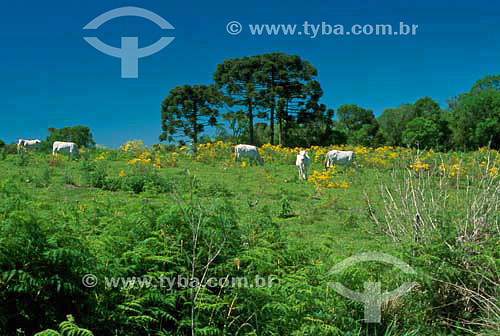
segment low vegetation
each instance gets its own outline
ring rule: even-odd
[[[3,335],[397,335],[497,335],[499,331],[499,238],[498,211],[500,155],[487,147],[470,153],[421,151],[391,146],[373,148],[351,145],[307,148],[312,161],[308,181],[300,180],[294,164],[298,149],[266,144],[259,148],[265,166],[246,161],[235,162],[231,143],[219,141],[200,145],[195,155],[184,146],[156,146],[150,149],[136,139],[117,149],[82,149],[80,160],[37,152],[0,155],[0,329]],[[326,283],[336,281],[355,291],[362,292],[366,281],[381,281],[383,291],[391,291],[407,281],[419,282],[411,292],[382,306],[381,324],[364,324],[364,305],[339,295]],[[247,277],[250,283],[257,277],[274,279],[269,286],[184,286],[176,282],[173,288],[132,284],[109,286],[109,278],[150,279],[152,284],[159,284],[161,278],[197,279]],[[383,252],[399,258],[415,269],[417,275],[407,275],[391,265],[375,262],[357,263],[338,275],[327,275],[331,268],[349,256],[368,251]],[[359,170],[337,166],[325,171],[323,161],[326,151],[333,149],[355,150]],[[91,274],[99,280],[95,286],[83,286],[82,277]]]

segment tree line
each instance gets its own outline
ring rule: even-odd
[[[493,148],[500,148],[500,75],[488,76],[476,82],[469,92],[460,94],[449,100],[447,108],[443,109],[431,97],[423,97],[412,103],[406,103],[394,108],[387,108],[377,118],[372,110],[353,104],[343,104],[335,110],[320,102],[324,92],[317,78],[319,72],[313,65],[297,56],[280,53],[265,54],[226,60],[217,66],[213,76],[213,85],[184,85],[173,88],[162,102],[161,109],[162,132],[159,141],[174,141],[180,134],[192,140],[194,150],[198,143],[219,140],[261,145],[265,143],[279,144],[285,147],[340,144],[351,144],[367,146],[389,145],[449,150],[453,149],[470,150],[489,145]],[[207,127],[216,128],[211,137],[203,133]]]

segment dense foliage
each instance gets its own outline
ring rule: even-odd
[[[490,201],[498,196],[500,155],[486,149],[469,154],[424,152],[395,147],[332,146],[307,148],[312,161],[309,182],[300,181],[293,163],[297,149],[267,144],[259,149],[266,163],[262,168],[246,161],[235,163],[232,152],[233,144],[220,142],[200,145],[196,157],[184,147],[145,147],[141,141],[131,141],[118,150],[85,149],[79,161],[35,152],[5,155],[0,162],[0,329],[3,335],[151,335],[368,335],[439,335],[498,332],[498,226],[498,208]],[[382,324],[363,324],[363,304],[351,301],[332,290],[326,283],[337,280],[353,290],[363,292],[364,281],[380,280],[384,290],[392,290],[405,281],[419,281],[418,288],[382,307]],[[360,263],[335,276],[327,275],[329,269],[347,257],[366,251],[386,252],[405,261],[417,271],[417,277],[407,276],[397,269],[380,263]],[[176,281],[172,287],[158,286],[164,278],[200,279],[246,277],[251,285],[257,277],[274,279],[269,286],[234,286],[227,284],[192,288]],[[338,167],[324,171],[323,156],[331,148],[355,150],[360,171]],[[414,224],[415,208],[420,212],[423,222],[439,226],[419,226],[418,241],[405,228]],[[92,273],[98,280],[97,285],[85,287],[81,278]],[[461,218],[469,218],[467,226],[456,225]],[[433,200],[442,200],[446,206],[433,207]],[[407,198],[413,190],[418,199]],[[485,217],[475,214],[481,208]]]

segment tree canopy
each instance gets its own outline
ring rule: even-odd
[[[163,132],[160,136],[160,140],[172,140],[174,135],[181,130],[184,135],[192,139],[195,151],[199,136],[207,125],[214,126],[217,124],[218,109],[222,103],[222,96],[215,86],[197,85],[185,85],[173,88],[163,102],[161,110],[162,116],[162,128]]]
[[[293,123],[302,124],[317,119],[322,119],[326,110],[325,106],[320,104],[319,100],[323,94],[320,84],[313,78],[317,75],[317,71],[309,62],[302,60],[299,56],[280,53],[266,54],[227,60],[217,66],[214,76],[214,81],[226,97],[226,102],[229,108],[240,107],[237,111],[230,110],[224,114],[224,118],[236,118],[244,108],[247,121],[246,127],[248,131],[249,143],[256,144],[254,128],[255,118],[269,120],[270,129],[269,133],[269,143],[275,143],[275,122],[279,123],[278,140],[280,144],[286,145],[289,130]]]
[[[474,148],[490,144],[496,148],[500,147],[500,80],[500,75],[492,75],[476,81],[469,92],[459,94],[450,100],[447,109],[442,109],[438,103],[428,96],[417,99],[414,103],[404,103],[394,108],[387,108],[377,118],[371,109],[361,107],[355,104],[343,104],[337,110],[337,120],[333,120],[335,112],[321,102],[324,92],[317,78],[319,72],[312,64],[296,55],[280,53],[270,53],[226,60],[217,66],[213,76],[214,86],[187,86],[174,88],[162,104],[162,133],[159,140],[170,140],[181,130],[196,143],[205,126],[218,126],[215,137],[236,142],[244,142],[252,144],[275,143],[285,146],[299,146],[322,145],[345,143],[369,146],[387,145],[432,148],[443,150],[455,148]],[[210,137],[206,135],[202,141],[209,141]]]
[[[89,127],[83,126],[71,126],[73,127],[55,128],[49,128],[48,130],[50,134],[46,137],[46,142],[50,144],[56,141],[74,142],[78,147],[82,147],[91,148],[95,146],[95,142],[91,133]]]

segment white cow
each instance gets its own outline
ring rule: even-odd
[[[258,162],[261,165],[263,165],[263,160],[260,155],[256,146],[243,144],[238,144],[240,145],[235,146],[235,160],[237,161],[241,161],[241,159],[245,157]]]
[[[344,166],[347,167],[351,166],[354,162],[355,158],[355,154],[353,151],[349,151],[331,150],[326,155],[325,167],[326,169],[335,164],[339,164]]]
[[[34,149],[38,147],[41,142],[41,140],[37,139],[32,140],[18,139],[17,142],[17,148],[18,154],[22,148],[23,149],[27,151],[29,151],[30,149]]]
[[[74,155],[79,158],[79,151],[78,147],[75,143],[71,142],[67,142],[55,141],[53,144],[53,150],[52,154],[55,155],[56,152],[61,152],[61,151],[65,152],[69,152],[69,156],[71,157]]]
[[[297,168],[298,166],[299,173],[299,177],[307,181],[307,172],[309,165],[310,167],[311,160],[306,151],[301,151],[297,154],[296,163]]]

